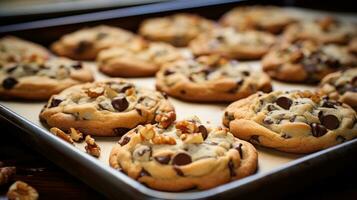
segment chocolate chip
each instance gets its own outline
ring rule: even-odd
[[[12,73],[13,71],[17,69],[17,65],[15,65],[11,67],[6,70],[7,73]]]
[[[234,147],[234,149],[236,149],[239,153],[241,159],[243,159],[242,145],[240,142],[239,144]]]
[[[77,47],[75,49],[75,53],[81,54],[85,52],[87,50],[92,47],[92,43],[88,41],[82,40],[84,41],[81,41],[79,42]]]
[[[130,128],[120,127],[118,128],[113,129],[113,130],[115,134],[120,136],[125,134],[126,133],[131,130]]]
[[[325,101],[324,99],[322,106],[322,107],[331,108],[335,108],[336,104],[337,105],[335,102],[329,101]]]
[[[356,86],[357,84],[357,76],[356,76],[352,78],[351,83],[351,84]]]
[[[167,69],[164,71],[164,75],[167,76],[168,76],[175,73],[175,72],[169,69]]]
[[[129,103],[124,96],[118,96],[120,97],[115,97],[112,101],[111,103],[114,109],[115,109],[120,112],[121,112],[127,109],[129,105]]]
[[[259,135],[252,135],[250,139],[251,142],[256,143],[260,143],[259,139]]]
[[[150,158],[152,154],[152,152],[151,147],[146,147],[142,149],[138,152],[139,157],[140,156],[142,156],[148,152],[149,152]]]
[[[83,67],[81,62],[78,62],[74,64],[73,63],[72,68],[73,68],[77,70],[84,68]]]
[[[173,168],[176,172],[178,176],[184,176],[184,174],[181,169],[176,166],[173,167]]]
[[[204,140],[207,138],[208,134],[208,132],[206,128],[204,127],[206,126],[200,125],[198,128],[199,132],[201,133]]]
[[[166,155],[164,156],[158,156],[154,157],[155,160],[161,164],[167,165],[170,161],[171,159],[171,155]]]
[[[167,93],[163,92],[161,92],[161,93],[165,99],[168,99],[168,97]]]
[[[289,110],[293,102],[292,101],[292,100],[286,97],[279,97],[276,101],[277,105],[278,105],[284,109],[287,110]]]
[[[52,98],[49,108],[56,107],[63,101],[60,99]]]
[[[284,133],[284,134],[281,135],[281,137],[285,138],[283,139],[287,139],[291,138],[291,136]]]
[[[267,106],[267,110],[270,112],[274,110],[277,110],[277,107],[271,104]]]
[[[327,133],[327,129],[323,126],[319,124],[315,123],[313,123],[309,126],[311,126],[312,135],[315,137],[320,137],[326,134]]]
[[[228,167],[230,172],[230,176],[232,177],[236,176],[235,169],[234,168],[234,164],[232,160],[231,159],[228,163]]]
[[[180,93],[184,95],[185,93],[186,95],[186,91],[184,90],[180,90]]]
[[[245,76],[249,76],[250,74],[250,72],[248,71],[244,71],[241,73]]]
[[[290,122],[294,122],[296,118],[296,115],[293,115],[289,120]]]
[[[123,146],[130,142],[130,138],[131,137],[125,136],[124,137],[120,139],[118,143],[122,146]]]
[[[186,153],[180,153],[176,154],[172,161],[173,165],[178,165],[178,166],[190,164],[192,161],[191,156]]]
[[[108,36],[108,33],[100,32],[96,35],[96,39],[99,40],[100,40]]]
[[[11,77],[7,77],[9,78],[4,79],[2,83],[3,88],[6,89],[10,89],[14,87],[18,82],[15,78]]]
[[[337,91],[341,94],[343,94],[347,92],[357,92],[357,87],[352,86],[354,85],[348,84],[342,84],[344,85],[340,85],[336,86]]]
[[[143,168],[142,169],[140,173],[138,178],[140,178],[144,176],[151,176],[150,173]]]
[[[339,135],[336,137],[336,141],[340,143],[342,143],[346,141],[346,138],[342,137],[344,136]]]
[[[142,110],[137,108],[135,110],[137,111],[140,116],[142,116]]]
[[[333,115],[324,115],[326,116],[322,116],[321,120],[320,120],[322,125],[323,125],[328,129],[333,130],[338,128],[340,124],[340,123],[337,117]]]
[[[226,119],[229,121],[230,121],[234,120],[234,116],[226,111],[225,114]]]
[[[134,85],[129,84],[125,84],[119,91],[121,93],[125,93],[126,91],[127,90],[134,87],[132,86]]]

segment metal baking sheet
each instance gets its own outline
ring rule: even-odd
[[[357,143],[357,139],[339,145],[331,148],[307,155],[286,153],[262,147],[256,146],[259,154],[259,167],[257,173],[251,176],[235,181],[204,191],[192,190],[178,193],[153,190],[145,186],[123,174],[109,167],[108,160],[111,149],[118,141],[120,137],[95,137],[96,140],[102,151],[99,159],[94,158],[85,153],[84,147],[84,143],[76,143],[75,146],[70,145],[53,135],[40,123],[38,115],[45,102],[15,101],[0,101],[0,114],[9,121],[22,128],[25,132],[20,137],[24,138],[33,146],[50,159],[97,190],[112,198],[122,198],[126,196],[133,198],[184,199],[195,199],[225,197],[230,198],[241,196],[250,191],[255,190],[260,187],[271,188],[273,183],[281,181],[288,176],[292,176],[305,171],[314,166],[335,158],[342,154],[347,154],[356,151]],[[169,98],[175,107],[178,119],[195,115],[199,117],[202,121],[211,125],[222,125],[223,110],[229,104],[194,103],[190,103],[178,100],[173,98]],[[315,89],[311,86],[295,84],[289,84],[273,81],[274,90]],[[155,82],[155,78],[133,78],[129,80],[139,86],[154,89]],[[294,8],[285,8],[292,14],[301,17],[314,17],[322,13]],[[97,80],[108,78],[108,77],[98,72],[94,63],[89,63]],[[256,70],[261,70],[260,64],[257,60],[253,62],[245,62]],[[335,15],[345,20],[356,20],[355,16],[337,15],[329,12],[330,15]]]

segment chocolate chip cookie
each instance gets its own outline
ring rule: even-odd
[[[338,101],[333,100],[326,96],[322,96],[316,93],[308,91],[292,91],[286,92],[280,91],[276,91],[268,94],[257,93],[245,99],[240,100],[233,103],[226,108],[223,120],[223,124],[228,127],[233,134],[237,137],[260,145],[277,149],[282,151],[298,153],[308,153],[329,147],[357,137],[357,116],[355,111],[349,106]]]
[[[254,70],[248,65],[242,64],[235,60],[230,60],[217,55],[212,55],[210,56],[203,56],[193,59],[180,60],[166,65],[157,73],[156,80],[156,86],[158,90],[163,91],[169,95],[185,100],[201,102],[231,102],[248,96],[258,91],[270,92],[272,88],[271,82],[269,76],[262,72]]]
[[[147,19],[140,25],[139,32],[142,36],[150,40],[167,42],[175,46],[187,46],[189,42],[200,34],[208,31],[212,30],[215,26],[214,22],[192,14],[182,13],[164,17]]]
[[[298,23],[288,26],[283,35],[284,39],[289,41],[293,41],[303,39],[308,39],[313,40],[320,43],[331,43],[344,44],[349,42],[350,38],[356,36],[357,32],[357,28],[355,24],[348,22],[341,21],[335,18],[328,16],[320,18],[314,20],[306,21],[302,21]]]
[[[284,10],[274,6],[240,6],[242,7],[237,7],[224,14],[220,21],[224,26],[231,26],[240,31],[253,30],[267,31],[275,34],[279,33],[288,25],[294,22],[294,18],[288,15]]]
[[[150,42],[143,41],[137,45],[132,45],[127,48],[114,47],[100,52],[97,58],[97,62],[99,66],[99,70],[108,75],[116,77],[118,76],[125,77],[134,77],[151,76],[155,74],[160,68],[163,64],[177,60],[185,57],[183,50],[180,50],[166,43]]]
[[[296,41],[292,43],[287,42],[283,42],[271,50],[262,60],[262,66],[264,71],[269,74],[272,78],[283,81],[288,82],[316,83],[328,74],[336,71],[342,69],[357,66],[357,58],[348,51],[346,47],[338,46],[334,44],[319,44],[310,40],[305,40],[303,41]]]
[[[74,128],[85,134],[101,136],[112,136],[121,135],[140,124],[144,124],[158,122],[164,126],[168,126],[171,122],[175,120],[175,112],[173,107],[169,101],[161,93],[137,87],[128,81],[121,79],[108,79],[108,80],[74,86],[65,90],[57,95],[53,95],[40,114],[40,119],[50,127],[56,127],[67,132],[70,128]]]
[[[67,57],[78,60],[94,60],[99,52],[104,49],[111,47],[118,46],[122,47],[136,42],[138,38],[132,33],[123,29],[116,27],[112,27],[103,25],[88,28],[84,28],[69,34],[63,36],[51,46],[52,51],[58,55]]]
[[[49,58],[50,57],[50,53],[43,47],[37,44],[12,36],[6,36],[0,39],[0,67],[7,64],[14,63],[25,62],[29,62],[39,60],[45,60]]]
[[[52,58],[48,60],[40,60],[28,62],[13,63],[9,63],[1,67],[0,68],[0,94],[1,98],[17,98],[21,99],[44,100],[50,99],[51,95],[56,94],[67,88],[76,84],[93,81],[93,77],[92,73],[86,64],[77,61],[73,61],[65,58]]]
[[[347,104],[354,108],[356,111],[357,109],[357,68],[352,68],[354,69],[350,69],[333,73],[326,76],[321,82],[318,91],[323,94],[328,96],[330,98]]]
[[[230,58],[243,59],[257,59],[261,58],[265,54],[266,54],[275,41],[275,37],[269,33],[256,31],[249,31],[239,32],[231,28],[218,28],[210,32],[202,34],[195,39],[191,41],[189,46],[195,55],[219,54]]]
[[[235,138],[226,128],[216,127],[207,127],[200,122],[198,118],[179,121],[166,128],[164,128],[157,124],[153,125],[139,126],[129,132],[120,139],[118,144],[112,149],[109,162],[111,167],[120,170],[136,180],[154,189],[169,191],[180,191],[194,188],[203,189],[211,188],[228,182],[234,180],[242,178],[254,173],[257,167],[257,153],[254,147],[249,143]]]

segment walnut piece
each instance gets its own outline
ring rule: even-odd
[[[100,155],[101,150],[100,148],[96,143],[94,139],[95,138],[93,138],[89,135],[88,135],[85,137],[85,141],[87,145],[85,147],[86,152],[91,155],[98,158]]]
[[[203,138],[201,133],[195,133],[193,134],[182,134],[180,137],[180,139],[184,141],[184,143],[189,144],[198,144],[203,143]]]
[[[172,137],[159,134],[156,134],[154,138],[152,138],[152,143],[155,144],[162,144],[175,145],[176,143],[175,139]]]
[[[145,125],[143,128],[140,129],[140,135],[143,140],[149,140],[155,137],[155,133],[154,126],[150,124]]]
[[[11,185],[7,193],[7,196],[9,200],[37,200],[39,197],[39,195],[37,191],[32,187],[26,183],[21,181],[16,181],[15,183]]]
[[[92,98],[95,98],[100,96],[103,95],[104,91],[104,88],[99,86],[100,87],[90,88],[85,91],[88,96]]]
[[[177,130],[183,134],[187,134],[194,133],[198,131],[198,127],[195,122],[186,120],[181,121],[177,122],[175,126]]]
[[[4,167],[0,168],[0,186],[6,184],[13,178],[14,174],[16,174],[16,167]]]
[[[71,136],[67,134],[58,128],[54,127],[50,129],[50,132],[57,136],[58,137],[71,144],[74,144],[74,142],[71,137]]]
[[[172,124],[172,122],[174,122],[176,118],[176,116],[175,112],[170,112],[168,113],[161,113],[156,115],[155,117],[155,121],[159,123],[159,126],[162,128],[166,128]]]
[[[80,131],[75,129],[76,128],[70,128],[70,136],[72,139],[73,140],[77,142],[81,141],[83,139],[83,135]]]

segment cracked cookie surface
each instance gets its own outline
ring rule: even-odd
[[[328,74],[341,69],[353,67],[357,66],[357,57],[350,53],[346,47],[330,44],[326,45],[317,43],[309,40],[303,41],[296,41],[292,43],[286,42],[282,42],[270,50],[268,54],[263,57],[262,62],[263,70],[275,79],[288,82],[294,82],[315,83],[319,81]]]
[[[166,124],[175,120],[175,112],[173,107],[165,97],[159,92],[137,87],[131,83],[123,79],[108,79],[108,80],[74,86],[65,90],[59,94],[52,96],[40,114],[40,119],[50,127],[56,127],[67,132],[70,128],[74,128],[85,134],[101,136],[112,136],[121,135],[140,124],[154,123],[158,122],[162,124]]]
[[[233,134],[237,137],[260,145],[277,149],[282,151],[298,153],[307,153],[319,150],[342,143],[343,142],[357,137],[357,133],[356,112],[349,106],[340,102],[332,100],[325,96],[321,96],[315,93],[308,91],[292,91],[288,92],[276,91],[268,94],[259,93],[252,95],[248,98],[237,101],[227,107],[223,119],[223,124],[228,127]]]
[[[161,41],[169,43],[175,46],[187,46],[189,42],[200,34],[204,32],[211,31],[215,26],[214,22],[203,18],[197,15],[184,13],[158,18],[153,18],[145,20],[141,25],[139,29],[139,33],[144,37],[151,40],[157,41]]]
[[[357,68],[352,68],[354,69],[350,69],[333,73],[326,76],[320,83],[318,91],[322,94],[327,95],[329,98],[340,101],[349,105],[355,109],[356,111],[357,109]]]
[[[207,127],[200,122],[198,118],[177,121],[167,128],[163,128],[159,125],[153,125],[139,126],[129,132],[120,139],[118,144],[112,149],[109,161],[111,167],[120,170],[129,176],[154,189],[169,191],[180,191],[194,188],[203,189],[211,188],[228,182],[234,180],[245,177],[255,172],[257,167],[257,153],[254,147],[249,143],[235,138],[226,128],[216,127]]]
[[[77,61],[73,61],[65,58],[53,58],[46,60],[37,59],[37,61],[16,63],[10,63],[0,67],[0,91],[1,97],[6,98],[33,99],[31,100],[47,100],[54,94],[58,93],[67,88],[76,84],[93,81],[93,77],[92,73],[86,64]]]
[[[189,46],[193,53],[197,55],[217,54],[231,58],[242,59],[257,59],[261,58],[265,54],[266,54],[275,41],[275,37],[269,33],[256,31],[247,31],[241,32],[237,31],[232,28],[227,27],[225,28],[217,28],[210,32],[199,35],[197,38],[191,41]]]
[[[116,27],[112,27],[104,25],[99,26],[84,28],[79,30],[72,33],[67,34],[63,36],[51,46],[52,51],[58,55],[67,57],[78,60],[94,60],[99,52],[104,49],[117,46],[123,47],[130,44],[140,41],[140,39],[132,33],[126,30]]]
[[[290,16],[282,9],[278,7],[272,6],[242,6],[233,9],[227,12],[220,20],[221,24],[225,26],[229,26],[233,27],[238,30],[242,31],[251,30],[256,30],[265,31],[276,34],[281,32],[286,26],[294,22],[294,18]]]
[[[138,43],[127,48],[123,48],[117,47],[107,49],[100,52],[97,58],[97,62],[99,66],[99,70],[106,74],[110,76],[133,77],[150,76],[154,75],[160,68],[163,64],[175,61],[175,60],[182,59],[185,57],[189,57],[189,53],[165,43],[153,42],[142,41],[141,43]]]
[[[242,64],[235,60],[231,60],[215,55],[203,56],[193,59],[180,60],[166,65],[157,73],[156,80],[156,85],[157,89],[166,93],[171,96],[190,101],[207,102],[225,102],[234,101],[248,96],[258,91],[270,92],[272,89],[270,78],[264,73],[252,69],[251,66]]]

